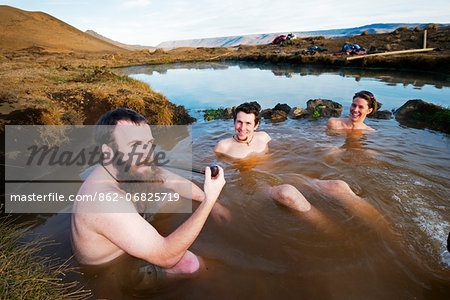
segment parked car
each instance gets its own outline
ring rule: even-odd
[[[280,36],[276,36],[274,40],[273,39],[272,44],[279,44],[283,42],[286,38],[286,35],[278,35]]]

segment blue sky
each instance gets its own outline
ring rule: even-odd
[[[304,1],[284,0],[174,0],[89,0],[7,0],[0,3],[30,11],[43,11],[83,31],[91,29],[109,38],[123,43],[155,46],[163,41],[248,34],[329,29],[356,27],[374,23],[450,23],[450,1],[446,0],[425,1],[421,0],[381,0],[371,1],[337,0]]]

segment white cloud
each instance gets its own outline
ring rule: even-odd
[[[434,0],[432,5],[422,0],[378,0],[367,5],[357,3],[353,0],[324,0],[318,1],[280,0],[157,0],[102,0],[86,2],[86,0],[41,0],[3,0],[14,6],[27,10],[39,10],[50,14],[82,30],[90,29],[104,33],[108,37],[126,43],[153,45],[170,40],[188,39],[282,32],[333,29],[356,27],[376,23],[400,23],[404,22],[419,23],[448,23],[450,19],[450,2],[446,0]],[[50,2],[63,3],[67,5],[49,5]]]
[[[146,7],[150,5],[150,1],[148,0],[132,0],[130,1],[126,1],[122,3],[121,4],[122,7],[131,8],[139,8]]]

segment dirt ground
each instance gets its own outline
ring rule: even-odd
[[[325,53],[331,55],[340,52],[344,44],[356,44],[368,50],[374,47],[379,52],[415,49],[423,48],[424,34],[424,30],[418,28],[413,30],[403,27],[401,27],[390,33],[378,34],[364,34],[347,38],[331,39],[326,39],[321,37],[302,38],[284,42],[284,46],[274,45],[270,45],[254,46],[260,51],[277,51],[282,50],[283,52],[290,53],[313,46],[317,46],[329,50]],[[441,51],[432,52],[432,55],[446,55],[450,54],[450,28],[436,28],[432,26],[427,30],[426,48],[440,48]]]

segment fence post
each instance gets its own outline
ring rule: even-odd
[[[427,45],[426,46],[427,42],[427,30],[424,30],[423,46],[424,50],[425,49]]]

